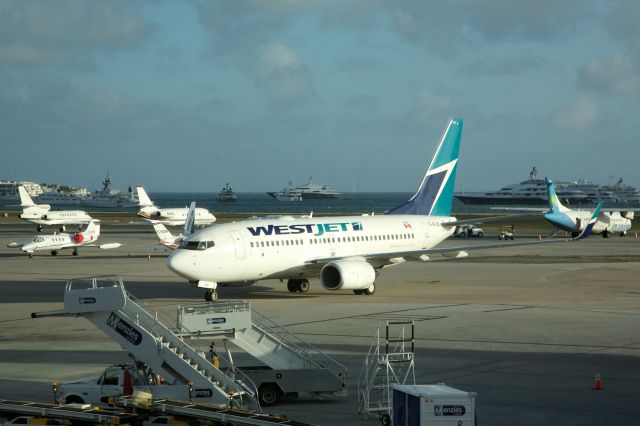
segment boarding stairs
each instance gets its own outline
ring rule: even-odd
[[[375,414],[381,417],[385,416],[389,418],[392,400],[392,384],[415,384],[414,355],[414,330],[415,326],[413,321],[386,321],[384,324],[380,323],[373,342],[370,347],[358,380],[358,412],[364,415]]]
[[[176,327],[181,337],[219,337],[230,341],[244,351],[274,370],[296,370],[313,371],[314,379],[326,382],[330,381],[336,384],[333,388],[342,390],[335,396],[346,396],[347,369],[330,356],[302,340],[256,310],[247,301],[235,301],[221,302],[178,307]]]
[[[75,315],[84,317],[117,342],[137,360],[143,362],[156,373],[161,375],[168,384],[190,386],[194,391],[198,401],[209,402],[225,406],[259,410],[255,389],[251,389],[246,383],[229,377],[189,345],[156,315],[151,315],[126,290],[120,278],[114,277],[97,277],[71,280],[66,285],[64,297],[64,311],[60,311],[37,314],[31,316]]]

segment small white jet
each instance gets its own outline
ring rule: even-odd
[[[195,226],[195,202],[192,202],[190,206],[182,233],[178,235],[174,235],[162,224],[158,223],[154,223],[153,226],[159,239],[159,243],[173,250],[177,249],[185,238],[193,234]]]
[[[142,186],[137,186],[138,197],[140,209],[137,215],[153,223],[157,223],[175,226],[183,225],[186,221],[189,209],[187,207],[181,208],[159,208],[154,204]],[[208,225],[216,221],[216,217],[206,209],[202,208],[195,208],[195,225]]]
[[[87,224],[93,219],[85,211],[77,210],[67,210],[51,211],[51,206],[46,204],[35,204],[24,187],[21,185],[18,190],[23,210],[19,217],[22,219],[38,225],[37,229],[40,233],[42,230],[42,225],[54,225]]]
[[[351,290],[356,294],[372,295],[375,291],[375,279],[382,269],[408,261],[427,261],[430,254],[440,253],[448,257],[464,257],[469,249],[505,247],[563,241],[559,239],[441,248],[433,248],[453,234],[457,225],[475,222],[487,222],[486,218],[473,220],[458,220],[451,215],[454,186],[463,123],[461,119],[450,119],[426,173],[416,193],[405,203],[382,215],[342,216],[316,218],[311,216],[299,217],[260,218],[210,226],[194,233],[182,241],[180,248],[171,253],[167,261],[169,269],[186,279],[193,285],[206,289],[205,300],[215,300],[217,285],[249,285],[259,280],[270,279],[288,280],[287,287],[290,292],[306,292],[309,288],[308,278],[319,277],[323,287],[328,290]],[[577,239],[586,237],[592,228],[588,227]]]
[[[55,233],[52,235],[37,235],[32,240],[23,242],[13,242],[6,245],[10,248],[19,248],[24,252],[29,254],[29,257],[33,257],[33,254],[38,251],[50,251],[52,256],[56,256],[59,250],[73,248],[73,255],[78,256],[78,247],[97,247],[101,249],[113,249],[121,246],[121,243],[108,243],[97,246],[96,242],[100,234],[100,220],[92,220],[88,225],[84,232],[68,233]]]

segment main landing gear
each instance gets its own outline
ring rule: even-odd
[[[308,292],[309,288],[310,288],[309,281],[306,279],[289,279],[287,283],[287,287],[288,291],[293,293],[296,292],[300,292],[304,293]]]
[[[353,290],[353,293],[357,295],[373,295],[375,292],[375,283],[372,283],[369,287],[365,289]]]

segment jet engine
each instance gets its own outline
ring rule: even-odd
[[[79,244],[83,242],[84,238],[83,234],[81,233],[75,233],[73,237],[73,239],[74,243]]]
[[[338,260],[327,264],[323,267],[320,273],[320,281],[324,288],[328,290],[363,290],[368,288],[374,283],[376,276],[375,271],[371,265],[363,260]]]
[[[622,217],[627,218],[625,219],[633,220],[634,216],[634,211],[623,211],[620,213]]]

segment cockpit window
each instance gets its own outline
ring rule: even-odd
[[[44,240],[44,238],[39,236],[37,238],[36,236],[33,240],[33,242],[43,242]]]
[[[215,243],[212,241],[190,241],[184,240],[181,244],[180,248],[190,250],[205,250],[207,249],[215,246]]]

